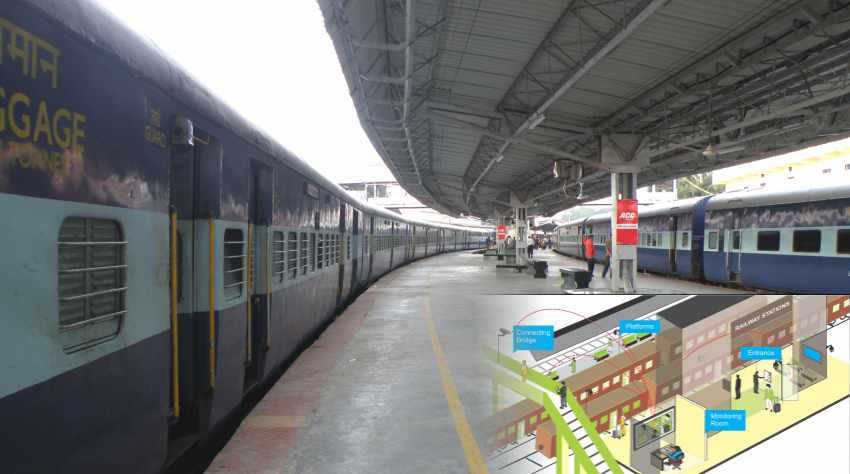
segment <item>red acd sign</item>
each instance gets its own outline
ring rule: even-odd
[[[497,236],[498,240],[504,240],[506,237],[506,226],[504,225],[499,225],[497,228]]]
[[[622,199],[617,201],[616,230],[616,239],[617,245],[638,245],[638,201],[634,199]]]

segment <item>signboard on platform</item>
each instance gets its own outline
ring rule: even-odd
[[[637,245],[638,241],[638,201],[635,199],[621,199],[617,201],[616,212],[616,241],[617,245]]]
[[[746,427],[746,410],[716,410],[710,409],[705,411],[705,432],[718,431],[745,431]]]
[[[497,236],[498,240],[504,240],[506,237],[506,226],[502,224],[497,227]]]
[[[550,325],[524,325],[513,327],[513,351],[524,350],[554,350],[554,326]]]

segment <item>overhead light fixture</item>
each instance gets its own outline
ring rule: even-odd
[[[583,182],[578,182],[579,192],[576,198],[578,200],[583,200],[587,197],[583,194]]]
[[[545,115],[541,114],[536,114],[532,119],[528,127],[530,129],[528,130],[533,130],[542,123],[545,119]]]
[[[501,162],[504,158],[504,156],[503,154],[499,154],[495,159],[496,164],[497,163]]]
[[[707,158],[715,158],[717,155],[717,151],[713,144],[709,143],[705,149],[701,154]]]

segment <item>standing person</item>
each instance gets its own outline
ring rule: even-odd
[[[764,369],[762,378],[765,380],[766,385],[768,385],[768,386],[772,384],[772,375],[769,369]]]
[[[576,373],[576,365],[577,365],[575,357],[574,356],[571,360],[570,365],[571,373],[574,374]]]
[[[528,238],[527,243],[527,255],[530,260],[533,256],[533,252],[535,245],[534,240],[530,238]]]
[[[522,363],[521,367],[521,371],[522,381],[525,382],[527,381],[529,369],[525,360],[523,360]]]
[[[736,400],[740,400],[741,396],[741,381],[740,374],[736,374],[735,387],[735,398]]]
[[[761,378],[759,374],[757,369],[753,374],[753,381],[754,393],[757,394],[759,393],[759,379]]]
[[[606,278],[606,274],[609,272],[610,268],[612,250],[611,247],[611,242],[610,238],[607,238],[605,244],[605,257],[603,273],[603,278]]]
[[[563,409],[567,408],[567,388],[565,384],[565,381],[561,381],[561,385],[559,388],[559,392],[561,403],[561,409]]]
[[[587,236],[583,242],[584,246],[584,251],[585,257],[587,261],[587,266],[588,270],[591,274],[592,279],[595,264],[594,257],[594,249],[593,242],[590,236]]]
[[[765,410],[772,411],[774,406],[776,397],[771,385],[767,382],[765,392],[765,401],[764,399]]]

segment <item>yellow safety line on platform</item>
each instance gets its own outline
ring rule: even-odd
[[[425,301],[425,315],[433,349],[439,370],[442,383],[442,388],[454,421],[456,430],[461,442],[470,472],[474,474],[487,474],[488,470],[485,462],[467,419],[455,385],[452,377],[440,342],[432,315],[430,297],[426,296]]]

